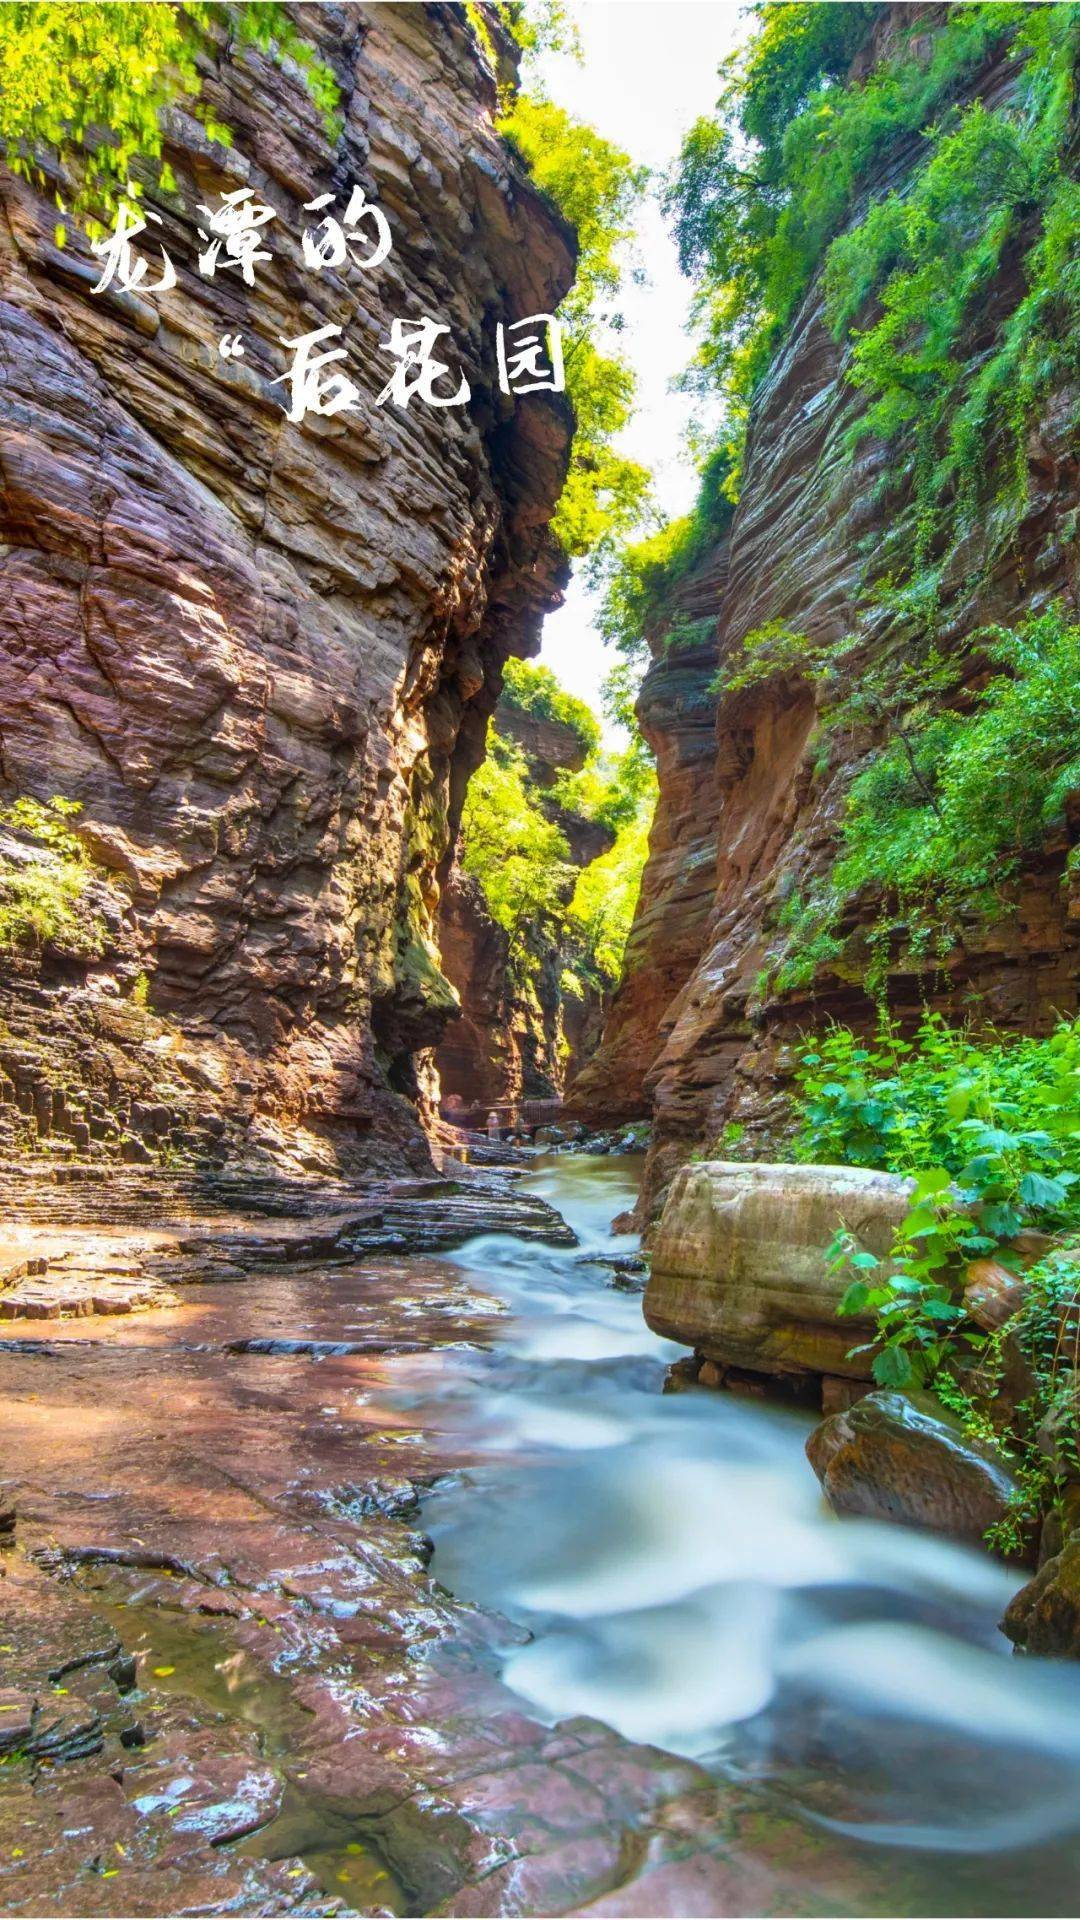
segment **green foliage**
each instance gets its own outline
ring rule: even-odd
[[[864,220],[832,245],[826,265],[826,299],[835,333],[841,337],[874,298],[881,312],[857,335],[850,376],[872,401],[856,432],[896,440],[912,436],[919,516],[914,562],[919,568],[948,527],[963,532],[974,523],[985,490],[988,448],[994,447],[1003,468],[1003,497],[1019,508],[1027,493],[1026,436],[1035,411],[1053,385],[1076,373],[1080,290],[1080,185],[1062,169],[1072,131],[1080,8],[1065,4],[1023,10],[1011,46],[1025,64],[1018,103],[992,110],[978,101],[934,131],[929,157],[907,190],[874,203]],[[998,327],[989,352],[965,351],[965,337],[988,304],[1005,269],[1013,270],[1020,244],[1023,295]]]
[[[633,212],[647,177],[620,149],[546,99],[522,93],[500,123],[500,129],[517,150],[539,186],[576,230],[579,249],[576,280],[558,312],[563,327],[567,392],[575,410],[576,426],[570,468],[552,527],[569,555],[576,557],[604,555],[639,520],[649,485],[646,469],[616,451],[612,443],[632,413],[634,377],[622,359],[600,351],[589,336],[603,324],[616,333],[621,322],[611,307],[621,287],[621,254],[630,237]]]
[[[623,545],[608,571],[598,622],[603,638],[632,661],[642,663],[650,656],[650,636],[655,644],[675,587],[726,532],[734,509],[727,492],[732,460],[726,447],[711,449],[703,465],[698,499],[693,512],[668,523],[638,541]]]
[[[929,60],[903,46],[854,84],[845,79],[852,57],[870,33],[876,10],[873,6],[760,5],[761,33],[723,67],[719,119],[698,121],[690,132],[667,196],[684,271],[699,276],[699,308],[707,330],[699,365],[711,380],[729,381],[734,404],[746,403],[828,247],[843,226],[869,167],[899,137],[925,129],[992,48],[1024,24],[1027,7],[973,4],[951,9],[942,24],[935,23]]]
[[[1024,1274],[1024,1296],[1015,1314],[989,1336],[979,1356],[979,1389],[976,1393],[945,1372],[934,1387],[943,1403],[959,1414],[974,1437],[993,1441],[1004,1451],[1018,1484],[1018,1493],[1009,1512],[987,1532],[988,1543],[1006,1554],[1018,1553],[1030,1543],[1033,1527],[1061,1505],[1067,1487],[1080,1479],[1080,1405],[1077,1382],[1080,1377],[1080,1240],[1072,1235]],[[1014,1376],[1019,1361],[1031,1388],[1011,1411],[1007,1425],[992,1422],[988,1410],[997,1400],[1011,1370]]]
[[[1005,1182],[997,1201],[1009,1210],[993,1216],[993,1226],[1007,1237],[1031,1221],[1028,1209],[1033,1204],[1057,1226],[1071,1223],[1071,1189],[1080,1165],[1080,1022],[1064,1023],[1046,1039],[949,1026],[938,1014],[926,1013],[913,1037],[905,1040],[895,1023],[883,1013],[875,1035],[860,1038],[845,1026],[831,1026],[815,1036],[796,1069],[798,1131],[794,1157],[810,1163],[855,1165],[913,1174],[941,1167],[963,1187],[968,1173]]]
[[[338,100],[334,77],[295,28],[283,6],[259,0],[233,7],[183,0],[178,4],[147,4],[142,0],[9,0],[0,9],[0,147],[12,171],[45,186],[42,153],[54,154],[73,183],[68,203],[57,193],[59,212],[94,216],[85,223],[92,232],[114,216],[121,197],[140,198],[142,187],[135,171],[148,165],[164,191],[175,187],[169,169],[161,167],[163,109],[183,97],[196,102],[202,84],[196,57],[214,27],[241,43],[251,43],[300,65],[312,96],[329,121]],[[210,138],[229,145],[231,136],[204,106],[194,105]]]
[[[80,805],[56,795],[45,804],[22,796],[0,811],[0,827],[9,830],[18,842],[29,843],[26,858],[0,854],[0,952],[38,954],[47,944],[80,958],[97,958],[105,949],[105,928],[99,916],[86,912],[83,896],[94,871],[77,836],[71,831],[70,822],[81,810]]]
[[[652,764],[637,738],[620,754],[599,751],[599,729],[590,709],[564,692],[548,669],[511,662],[514,697],[519,704],[571,724],[585,716],[578,735],[592,743],[584,764],[576,773],[563,772],[549,789],[536,787],[523,754],[490,727],[487,758],[470,782],[462,818],[461,865],[479,882],[490,914],[509,936],[509,964],[520,986],[528,988],[546,954],[558,949],[579,998],[585,979],[604,989],[617,981],[637,898],[657,789]],[[613,846],[582,870],[572,866],[559,812],[602,823],[614,837]]]
[[[622,973],[625,951],[636,908],[656,798],[655,775],[650,768],[645,771],[632,808],[619,824],[614,845],[580,873],[569,907],[570,925],[577,929],[596,973],[608,985],[617,983]]]
[[[530,791],[525,756],[490,727],[487,756],[470,781],[462,817],[462,866],[480,883],[490,915],[509,936],[509,964],[522,983],[535,972],[537,939],[541,928],[559,924],[570,879],[569,850],[563,833],[543,815]]]
[[[1046,7],[977,0],[914,22],[870,70],[852,79],[851,60],[868,39],[878,9],[864,5],[759,4],[759,34],[723,68],[718,115],[692,127],[666,195],[683,266],[697,281],[696,308],[703,339],[688,381],[725,396],[735,492],[749,402],[820,267],[836,337],[854,337],[849,376],[871,401],[858,429],[892,440],[901,456],[886,482],[913,475],[918,525],[905,557],[917,574],[946,542],[985,525],[978,505],[995,482],[1012,515],[1026,494],[1026,432],[1048,390],[1077,371],[1076,334],[1080,310],[1079,191],[1071,164],[1080,9],[1068,0]],[[1007,53],[1015,62],[1016,94],[997,105],[958,106],[960,94],[989,60]],[[915,134],[923,136],[914,167],[901,189],[871,194],[853,221],[869,172]]]
[[[910,1042],[884,1019],[875,1038],[862,1042],[847,1028],[829,1028],[803,1057],[797,1076],[801,1130],[795,1152],[805,1160],[881,1167],[915,1176],[910,1208],[883,1263],[867,1252],[845,1228],[829,1250],[834,1267],[852,1271],[839,1311],[876,1318],[874,1376],[883,1386],[932,1385],[957,1335],[970,1345],[982,1343],[978,1330],[968,1325],[958,1289],[967,1260],[1001,1253],[1025,1227],[1048,1231],[1080,1228],[1080,1021],[1064,1023],[1046,1040],[955,1030],[928,1013]]]
[[[586,820],[596,822],[616,832],[634,818],[643,799],[655,793],[655,775],[651,758],[635,736],[621,753],[611,754],[598,751],[591,754],[580,771],[560,773],[550,791],[550,798],[561,808]]]
[[[504,666],[502,698],[521,711],[545,717],[571,730],[588,753],[595,753],[600,743],[600,725],[588,705],[565,690],[549,668],[532,662],[511,658]]]
[[[792,672],[803,678],[822,678],[830,671],[836,656],[836,650],[818,647],[780,621],[772,621],[746,634],[732,657],[719,668],[710,685],[710,690],[718,694],[738,691]]]
[[[963,711],[916,703],[909,716],[890,715],[891,740],[852,781],[841,823],[839,856],[828,875],[785,904],[778,923],[785,936],[773,982],[776,989],[807,984],[820,960],[842,950],[839,930],[847,907],[866,890],[883,897],[870,937],[877,957],[866,974],[871,990],[879,983],[893,937],[905,937],[915,954],[953,945],[967,917],[1005,912],[1003,889],[1014,876],[1025,853],[1039,847],[1064,818],[1066,801],[1080,786],[1080,630],[1055,606],[1017,630],[991,629],[975,637],[987,660],[1000,668]],[[938,686],[936,656],[929,685]],[[871,698],[873,681],[867,681],[862,698]]]
[[[471,28],[493,71],[499,74],[499,58],[487,16],[494,11],[522,56],[527,60],[543,51],[566,52],[577,58],[580,54],[579,33],[562,0],[487,0],[487,5],[478,4],[476,0],[466,0],[465,13]]]
[[[909,1207],[884,1260],[879,1260],[843,1225],[828,1252],[832,1270],[851,1276],[838,1308],[840,1315],[874,1319],[871,1363],[874,1380],[892,1388],[930,1387],[976,1439],[993,1442],[1006,1455],[1020,1490],[1013,1508],[987,1538],[1002,1551],[1018,1552],[1030,1527],[1059,1501],[1066,1482],[1080,1477],[1077,1381],[1080,1352],[1080,1021],[1064,1022],[1046,1040],[953,1028],[929,1013],[909,1042],[884,1018],[875,1037],[864,1040],[840,1026],[817,1036],[797,1069],[800,1159],[885,1168],[914,1176]],[[989,1257],[1018,1273],[1017,1236],[1026,1228],[1059,1236],[1059,1243],[1024,1273],[1020,1304],[1003,1325],[988,1335],[968,1314],[961,1289],[969,1261]],[[1028,1390],[1017,1405],[1004,1389],[1007,1376],[1027,1378]]]
[[[664,656],[669,657],[696,651],[711,644],[715,640],[717,620],[712,615],[692,620],[678,616],[665,631],[661,644]]]

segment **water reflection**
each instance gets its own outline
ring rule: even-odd
[[[607,1223],[625,1204],[636,1171],[625,1162],[562,1158],[541,1163],[527,1183],[559,1207],[580,1233],[582,1249],[565,1252],[491,1236],[472,1241],[451,1262],[508,1307],[490,1352],[418,1363],[420,1398],[438,1397],[440,1421],[468,1431],[477,1465],[426,1502],[423,1522],[436,1543],[434,1575],[457,1594],[499,1609],[530,1630],[530,1642],[508,1652],[505,1676],[535,1712],[551,1721],[580,1712],[731,1774],[769,1780],[816,1821],[888,1849],[979,1856],[1054,1842],[1053,1871],[1067,1888],[1070,1869],[1058,1843],[1080,1829],[1080,1669],[1014,1658],[996,1626],[1016,1581],[986,1556],[916,1533],[863,1521],[838,1522],[824,1510],[802,1448],[810,1420],[798,1412],[705,1392],[663,1396],[663,1371],[678,1351],[647,1332],[638,1298],[618,1291],[583,1256],[626,1251],[631,1242],[611,1239]],[[1013,1911],[989,1878],[980,1893],[952,1891],[993,1911]],[[1047,1911],[1070,1897],[1042,1883]]]

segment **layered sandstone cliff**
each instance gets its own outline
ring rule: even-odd
[[[57,947],[0,955],[0,1144],[69,1143],[77,1123],[92,1152],[289,1153],[310,1165],[357,1164],[382,1136],[423,1154],[417,1115],[429,1085],[428,1055],[456,1001],[437,959],[439,878],[508,654],[534,650],[543,613],[559,598],[562,564],[546,530],[568,457],[569,416],[560,398],[506,398],[496,384],[496,325],[555,306],[573,277],[573,237],[535,192],[494,130],[495,84],[460,7],[344,4],[295,10],[341,86],[341,133],[332,144],[299,74],[220,37],[202,60],[207,105],[235,134],[232,148],[211,143],[190,111],[171,112],[166,149],[177,192],[148,194],[179,283],[161,297],[91,289],[101,269],[77,235],[59,249],[50,197],[5,174],[0,180],[0,802],[59,795],[82,806],[74,826],[91,858],[108,934],[94,957]],[[300,248],[305,203],[332,192],[340,210],[357,182],[390,220],[393,250],[378,270],[304,271]],[[445,358],[472,386],[468,407],[375,405],[393,365],[382,348],[395,316],[446,322]],[[358,410],[292,425],[284,414],[285,343],[329,323],[341,324]],[[235,272],[199,277],[199,206],[247,184],[277,213],[252,289]],[[234,331],[246,340],[243,359],[220,358],[217,342]]]
[[[663,623],[641,697],[642,724],[659,757],[660,805],[624,982],[612,1008],[601,1053],[572,1093],[577,1110],[599,1116],[650,1106],[656,1119],[645,1204],[654,1209],[674,1172],[696,1148],[715,1148],[732,1122],[746,1129],[743,1151],[775,1156],[786,1104],[782,1096],[794,1046],[804,1029],[831,1017],[862,1024],[874,1018],[859,937],[879,905],[868,893],[848,917],[844,955],[819,966],[809,987],[777,993],[764,984],[784,902],[832,863],[842,802],[853,772],[883,743],[869,728],[821,736],[818,688],[791,671],[719,696],[709,692],[713,671],[738,659],[744,637],[776,622],[818,647],[858,636],[844,668],[850,685],[888,650],[909,644],[867,601],[866,584],[911,556],[916,541],[910,495],[887,447],[866,437],[849,456],[844,442],[863,401],[847,380],[850,349],[837,344],[825,323],[820,285],[813,285],[754,403],[740,500],[722,548],[682,586],[669,619],[711,617],[714,638],[694,656],[665,655]],[[888,998],[902,1016],[929,1001],[962,1015],[974,1006],[996,1022],[1038,1032],[1077,1006],[1080,900],[1064,869],[1080,820],[1080,804],[1072,805],[1069,826],[1028,859],[997,925],[972,918],[948,954],[930,956],[899,945],[888,959]],[[1054,393],[1027,445],[1028,500],[1012,541],[990,560],[988,528],[953,555],[943,574],[938,618],[941,642],[963,658],[967,636],[989,621],[1015,622],[1059,597],[1074,609],[1080,587],[1074,530],[1080,482],[1071,422],[1076,396]],[[1021,285],[1005,276],[967,345],[973,358],[985,348],[988,329],[1017,302]],[[902,182],[921,151],[916,138],[894,148],[869,191]],[[1005,97],[1014,77],[1003,63],[978,74],[971,96],[993,103]],[[911,9],[894,8],[882,19],[879,40]]]

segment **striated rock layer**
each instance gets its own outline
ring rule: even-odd
[[[774,621],[820,645],[859,635],[849,670],[853,680],[899,640],[863,599],[868,576],[900,565],[913,548],[912,508],[896,484],[896,462],[880,442],[864,438],[849,461],[843,440],[863,401],[845,379],[848,359],[825,326],[820,285],[812,287],[753,406],[740,502],[721,548],[681,587],[671,620],[713,618],[713,639],[697,653],[666,655],[662,632],[641,695],[642,724],[659,760],[660,804],[624,981],[611,1012],[601,1053],[576,1083],[571,1105],[599,1119],[651,1106],[656,1121],[644,1205],[654,1211],[674,1171],[700,1146],[723,1153],[724,1127],[738,1122],[750,1151],[775,1147],[792,1044],[804,1028],[829,1017],[867,1023],[875,1011],[861,984],[857,933],[873,919],[878,902],[861,900],[853,917],[854,955],[819,967],[812,987],[762,999],[761,972],[778,941],[777,918],[784,902],[830,863],[844,794],[853,771],[881,741],[868,732],[832,737],[823,756],[815,688],[788,673],[719,697],[708,689],[715,668],[737,656],[744,637]],[[975,1005],[996,1022],[1036,1032],[1076,1006],[1080,897],[1063,882],[1070,833],[1029,860],[999,925],[973,921],[944,960],[894,951],[889,972],[889,996],[899,1013],[917,1013],[924,1000],[965,1014]],[[967,634],[990,621],[1014,622],[1058,597],[1075,607],[1079,583],[1073,526],[1080,492],[1069,394],[1058,392],[1027,444],[1029,500],[1012,545],[990,566],[976,538],[947,568],[941,591],[940,639],[962,655]],[[872,190],[901,182],[921,151],[917,138],[895,148]],[[1011,83],[1007,67],[991,67],[975,77],[973,96],[996,102]],[[1016,282],[994,289],[1004,313],[1019,296]],[[910,9],[882,10],[885,33]]]
[[[423,1151],[417,1117],[431,1081],[427,1058],[456,999],[437,962],[438,875],[509,653],[535,649],[541,616],[559,597],[562,563],[546,530],[568,455],[569,415],[560,398],[502,396],[496,383],[495,326],[555,306],[573,276],[573,237],[531,187],[494,131],[495,85],[459,7],[305,6],[299,19],[340,82],[342,130],[333,144],[296,71],[220,39],[203,60],[205,103],[235,134],[231,149],[211,142],[187,110],[170,113],[166,153],[178,191],[149,195],[179,282],[167,295],[90,291],[100,268],[77,235],[57,248],[51,197],[0,176],[0,802],[59,794],[83,807],[76,824],[113,906],[105,952],[91,961],[49,946],[40,959],[4,957],[0,979],[0,1145],[72,1142],[74,1123],[87,1127],[91,1152],[291,1155],[318,1168],[369,1161],[380,1135]],[[304,202],[332,192],[341,211],[355,182],[386,212],[394,249],[377,271],[303,269]],[[381,348],[395,316],[446,322],[441,356],[472,385],[468,407],[376,406],[394,363]],[[291,425],[277,380],[292,358],[283,344],[329,323],[341,325],[359,409]],[[199,206],[247,184],[277,212],[251,289],[235,270],[199,277]],[[244,334],[243,359],[218,357],[225,332]]]

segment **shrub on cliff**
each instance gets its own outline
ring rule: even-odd
[[[1064,1022],[1046,1039],[951,1026],[936,1014],[926,1013],[910,1039],[883,1013],[875,1035],[862,1038],[840,1024],[823,1030],[801,1057],[796,1073],[798,1130],[795,1157],[811,1163],[856,1165],[914,1174],[938,1167],[962,1183],[970,1170],[984,1179],[993,1158],[995,1180],[1002,1190],[990,1202],[989,1228],[1007,1239],[1038,1214],[1040,1224],[1080,1227],[1080,1193],[1073,1192],[1080,1177],[1080,1021]]]
[[[613,309],[622,282],[624,250],[631,234],[631,216],[648,177],[644,169],[635,167],[627,154],[547,99],[523,91],[500,121],[500,130],[518,151],[534,179],[576,230],[579,249],[575,283],[558,311],[565,333],[566,388],[577,418],[570,465],[552,528],[569,556],[602,558],[638,522],[648,493],[648,471],[616,449],[612,442],[630,417],[634,396],[634,373],[616,353],[601,351],[593,342],[602,327],[609,341],[616,338],[622,321]]]
[[[816,1036],[797,1067],[798,1158],[812,1162],[880,1167],[914,1177],[910,1206],[884,1261],[875,1258],[843,1224],[829,1250],[833,1265],[851,1276],[838,1311],[874,1320],[872,1375],[884,1387],[928,1386],[977,1435],[1003,1449],[1021,1490],[1013,1511],[994,1530],[994,1544],[1016,1551],[1026,1530],[1059,1502],[1068,1479],[1080,1477],[1076,1376],[1080,1315],[1080,1020],[1065,1022],[1043,1039],[952,1027],[929,1013],[909,1041],[885,1017],[871,1040],[837,1025]],[[1030,1230],[1057,1238],[1033,1262]],[[979,1285],[990,1287],[990,1312],[978,1302]]]
[[[14,0],[0,8],[0,147],[11,170],[45,186],[42,151],[56,153],[73,185],[68,203],[57,193],[59,212],[79,214],[92,232],[113,215],[121,197],[138,198],[142,190],[137,173],[149,166],[163,191],[174,185],[169,168],[161,165],[163,109],[183,98],[190,100],[210,139],[231,145],[231,134],[199,100],[202,83],[197,57],[215,29],[298,64],[316,101],[330,122],[339,97],[336,81],[292,22],[285,7],[270,0],[249,0],[238,6],[217,5],[208,0],[176,0],[176,4],[107,0]],[[62,245],[65,229],[59,224],[56,237]]]
[[[587,704],[564,689],[551,670],[537,663],[511,658],[505,663],[502,697],[521,711],[545,717],[573,732],[587,753],[594,753],[600,744],[600,726]]]
[[[8,843],[0,849],[0,953],[39,953],[47,945],[78,958],[97,958],[105,949],[105,927],[99,915],[86,907],[85,895],[95,872],[70,824],[81,809],[79,804],[55,795],[47,804],[22,796],[0,811],[0,829]]]
[[[1000,669],[964,709],[935,710],[913,697],[910,717],[894,717],[891,737],[855,777],[847,794],[840,826],[839,855],[831,869],[785,901],[777,921],[782,938],[761,985],[774,991],[809,983],[824,958],[841,955],[844,912],[865,890],[883,901],[870,931],[871,957],[864,976],[871,991],[881,983],[893,943],[902,939],[916,953],[945,952],[963,936],[966,919],[1009,911],[1007,888],[1025,855],[1065,827],[1069,797],[1080,790],[1080,629],[1058,605],[1014,631],[996,627],[974,637],[986,660]]]
[[[861,428],[894,442],[898,457],[884,484],[912,479],[918,508],[916,538],[904,542],[903,563],[918,570],[934,550],[976,524],[975,503],[1003,482],[1015,509],[1026,489],[1025,435],[1037,406],[1054,383],[1075,374],[1080,285],[1073,136],[1080,7],[975,2],[911,16],[862,71],[852,57],[864,52],[883,10],[872,6],[772,4],[759,5],[760,33],[722,69],[718,115],[693,126],[666,195],[684,270],[695,277],[702,340],[689,380],[726,397],[727,431],[735,456],[730,490],[737,493],[739,455],[750,401],[819,269],[823,269],[828,317],[839,339],[854,338],[849,376],[871,399]],[[958,103],[983,66],[1004,56],[1013,62],[1013,91],[994,106]],[[869,175],[903,139],[922,136],[903,186],[874,193],[858,208]],[[989,313],[989,336],[975,340]]]

